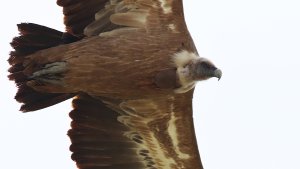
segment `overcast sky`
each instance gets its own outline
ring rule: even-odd
[[[253,0],[249,1],[235,0],[185,0],[185,13],[188,26],[201,56],[208,58],[223,70],[223,76],[220,82],[214,79],[198,83],[194,99],[194,115],[200,152],[205,169],[300,169],[300,76],[300,0]],[[70,142],[66,134],[69,127],[70,120],[67,113],[71,110],[70,100],[45,110],[23,114],[18,111],[20,105],[13,100],[16,90],[14,83],[6,80],[8,65],[6,61],[10,50],[9,43],[13,37],[17,35],[16,24],[22,22],[32,22],[48,26],[59,30],[63,30],[61,9],[56,4],[55,0],[42,1],[38,0],[28,0],[24,1],[10,0],[1,5],[0,54],[0,77],[1,91],[0,102],[1,106],[0,129],[0,154],[1,168],[10,169],[51,169],[55,168],[72,169],[76,168],[74,163],[70,158],[69,146]]]

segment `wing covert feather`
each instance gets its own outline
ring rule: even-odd
[[[135,169],[202,169],[201,161],[198,152],[193,125],[191,104],[192,96],[192,92],[175,96],[166,96],[150,99],[124,100],[117,100],[101,98],[95,98],[85,95],[80,95],[73,101],[74,109],[70,114],[72,120],[72,129],[68,132],[72,142],[70,150],[73,152],[72,159],[75,160],[80,169],[104,168],[117,169],[126,168]]]
[[[186,29],[183,12],[182,0],[107,0],[58,0],[57,4],[63,7],[64,21],[67,31],[72,34],[80,37],[85,36],[93,36],[98,35],[101,33],[124,27],[128,27],[145,29],[150,33],[158,33],[162,31],[171,31],[175,33],[177,32],[186,31]]]

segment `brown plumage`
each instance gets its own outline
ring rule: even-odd
[[[15,50],[11,54],[9,61],[11,65],[9,79],[15,81],[19,89],[15,99],[23,104],[21,110],[25,112],[45,108],[73,97],[73,109],[70,114],[72,120],[71,129],[68,134],[72,142],[70,149],[73,153],[72,158],[80,169],[203,169],[196,142],[192,116],[192,101],[193,89],[197,81],[207,79],[211,77],[221,77],[221,71],[206,59],[199,57],[185,24],[181,0],[58,0],[57,4],[63,7],[64,21],[66,28],[65,33],[35,24],[22,23],[18,25],[20,36],[13,39],[11,44]]]

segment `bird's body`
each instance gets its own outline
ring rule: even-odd
[[[129,29],[121,35],[117,34],[113,35],[99,36],[89,37],[77,42],[66,44],[36,52],[28,57],[30,65],[28,65],[25,71],[30,76],[32,71],[36,71],[35,65],[44,65],[63,62],[63,65],[57,65],[57,67],[65,67],[62,72],[50,73],[56,70],[53,64],[48,73],[39,75],[36,73],[35,78],[44,81],[51,82],[48,85],[32,86],[38,90],[56,93],[69,93],[84,92],[93,95],[110,97],[124,99],[130,99],[148,96],[149,97],[159,95],[174,94],[174,89],[181,87],[178,77],[174,60],[175,55],[183,51],[188,51],[196,54],[196,50],[192,42],[191,38],[185,38],[190,35],[174,34],[172,33],[155,36],[147,34],[141,30]],[[165,83],[161,81],[158,76],[163,76],[163,79],[167,79]],[[60,77],[63,73],[63,78]],[[163,84],[168,82],[170,84]]]
[[[25,23],[18,25],[20,36],[13,39],[11,44],[14,49],[9,60],[11,65],[9,78],[15,81],[19,89],[15,99],[23,104],[21,110],[25,112],[37,110],[51,106],[73,97],[73,109],[70,113],[72,121],[69,134],[72,144],[70,149],[73,153],[72,158],[80,169],[203,169],[199,154],[193,125],[192,104],[193,89],[197,81],[204,80],[213,77],[221,77],[221,71],[214,66],[210,61],[199,56],[192,39],[185,25],[181,0],[57,0],[58,5],[62,6],[65,17],[66,33],[35,24]]]

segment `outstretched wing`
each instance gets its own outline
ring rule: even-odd
[[[73,152],[72,159],[76,161],[77,165],[80,169],[203,169],[198,152],[194,130],[192,114],[192,91],[187,93],[174,96],[171,95],[158,98],[135,100],[117,100],[93,98],[86,95],[79,95],[73,102],[74,109],[70,114],[72,120],[72,129],[68,132],[72,142],[70,150]]]
[[[192,114],[192,91],[184,94],[157,95],[152,98],[132,100],[121,100],[93,97],[83,94],[78,95],[73,102],[74,109],[70,114],[72,120],[72,129],[68,132],[72,142],[70,149],[73,153],[72,158],[80,169],[203,169],[198,151],[194,130]],[[145,30],[140,32],[147,32],[147,35],[155,34],[159,37],[167,32],[176,33],[182,33],[187,36],[188,41],[190,40],[186,29],[183,13],[182,0],[57,0],[58,5],[62,6],[65,17],[64,21],[66,26],[67,32],[78,37],[94,36],[112,31],[119,31],[118,35],[122,35],[122,30],[134,29]]]
[[[145,29],[149,32],[159,32],[163,30],[169,30],[175,32],[185,31],[186,30],[183,12],[182,0],[57,0],[57,4],[63,7],[64,21],[67,31],[72,34],[80,37],[87,36],[99,35],[100,33],[109,31],[123,27],[140,28]]]

